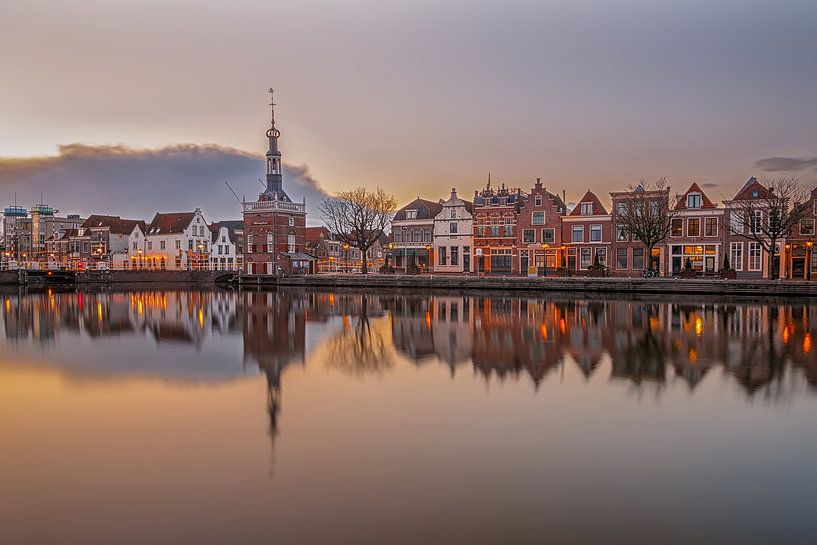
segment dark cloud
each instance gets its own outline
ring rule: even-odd
[[[245,195],[248,200],[255,199],[262,187],[256,179],[265,175],[264,157],[236,149],[212,145],[181,144],[155,149],[135,149],[119,145],[97,146],[72,144],[60,146],[58,155],[28,158],[0,157],[0,207],[11,203],[16,191],[18,204],[29,205],[39,201],[42,192],[47,203],[65,213],[112,213],[125,217],[151,219],[156,211],[177,211],[201,208],[208,220],[241,218],[240,206],[226,186],[227,180],[240,196]],[[327,194],[309,173],[307,166],[284,165],[284,186],[292,200],[306,199],[310,224],[320,223],[317,205]]]
[[[766,172],[794,172],[808,170],[812,169],[817,171],[817,155],[810,157],[772,157],[761,159],[755,162],[754,166]]]
[[[701,187],[704,188],[715,188],[720,186],[721,185],[717,183],[713,183],[709,182],[711,183],[705,183],[701,184]]]

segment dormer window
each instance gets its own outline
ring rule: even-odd
[[[580,204],[580,211],[581,215],[593,215],[593,203],[588,202],[584,202]]]
[[[754,189],[751,193],[751,198],[754,199],[760,198],[759,197],[759,191],[755,190]]]
[[[406,213],[406,219],[410,220],[417,219],[417,210],[407,210]]]
[[[687,195],[687,208],[694,209],[701,208],[702,204],[702,199],[701,194],[696,193],[692,193]]]

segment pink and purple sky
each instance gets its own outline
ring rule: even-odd
[[[0,12],[0,206],[16,197],[25,205],[44,199],[66,212],[102,211],[149,218],[156,210],[204,208],[212,220],[237,216],[236,202],[223,185],[225,179],[249,198],[258,193],[268,116],[268,87],[275,87],[281,141],[290,192],[314,205],[323,194],[355,185],[384,186],[404,202],[418,195],[437,199],[456,186],[465,197],[483,184],[489,170],[494,180],[528,189],[539,176],[552,191],[566,190],[570,202],[590,187],[601,196],[644,178],[666,177],[678,192],[695,180],[717,199],[734,191],[750,176],[797,175],[807,186],[817,182],[817,6],[813,0],[623,1],[365,0],[232,1],[144,0],[140,2],[4,0]]]

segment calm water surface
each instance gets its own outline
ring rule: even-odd
[[[499,296],[301,292],[138,291],[105,293],[3,293],[0,365],[0,540],[4,544],[240,544],[273,543],[372,544],[624,543],[633,544],[703,543],[736,544],[815,543],[817,528],[817,304],[697,302],[688,298],[654,301]]]

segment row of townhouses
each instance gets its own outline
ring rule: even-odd
[[[51,209],[42,204],[29,210],[19,206],[6,208],[3,220],[3,234],[2,268],[18,267],[79,270],[91,269],[142,270],[241,270],[243,263],[243,222],[239,220],[208,223],[201,210],[177,213],[157,213],[150,223],[136,219],[124,219],[118,216],[94,214],[84,219],[76,215],[60,217]]]
[[[776,246],[771,272],[767,253],[758,242],[745,235],[752,227],[740,217],[746,213],[741,201],[764,198],[768,191],[754,176],[731,199],[717,205],[695,182],[681,195],[671,195],[669,189],[646,190],[640,185],[633,191],[610,192],[611,210],[607,209],[598,196],[589,189],[570,211],[561,196],[547,191],[539,178],[529,191],[491,186],[490,178],[484,189],[476,192],[472,201],[462,199],[453,188],[447,200],[432,201],[418,198],[397,211],[392,224],[391,253],[394,267],[405,272],[415,270],[439,273],[475,273],[509,275],[542,275],[557,269],[566,269],[572,274],[585,274],[595,265],[602,265],[614,276],[638,276],[647,268],[666,276],[675,275],[690,267],[699,274],[716,274],[723,268],[725,258],[738,277],[817,279],[817,252],[813,251],[817,213],[817,187],[811,192],[808,212]],[[669,235],[647,255],[645,245],[630,235],[622,223],[627,205],[639,191],[648,202],[662,203],[675,210]]]
[[[539,178],[529,190],[493,187],[489,176],[487,185],[470,200],[462,199],[453,188],[448,199],[435,201],[418,198],[395,212],[389,236],[383,236],[367,251],[367,260],[373,271],[388,263],[398,272],[419,272],[512,275],[543,275],[555,271],[585,274],[600,267],[616,276],[638,276],[648,268],[666,276],[690,269],[700,274],[717,274],[727,261],[739,277],[817,278],[817,252],[813,252],[817,214],[817,188],[811,192],[809,212],[777,244],[771,261],[762,245],[746,235],[752,222],[740,221],[746,210],[740,203],[766,197],[770,190],[751,177],[732,198],[716,205],[694,182],[682,195],[671,195],[669,189],[651,190],[638,186],[634,191],[610,192],[610,209],[590,190],[569,210],[564,197],[548,191]],[[209,224],[201,211],[156,214],[151,222],[105,215],[59,216],[57,211],[42,203],[28,209],[16,205],[6,208],[3,218],[2,267],[30,266],[77,269],[106,268],[147,270],[225,270],[257,275],[361,271],[361,251],[323,227],[306,228],[306,202],[294,202],[283,188],[282,157],[278,142],[281,133],[275,125],[275,102],[271,100],[271,120],[267,130],[266,185],[255,201],[242,202],[242,219]],[[624,227],[622,218],[635,194],[653,204],[674,209],[670,234],[650,251]]]

